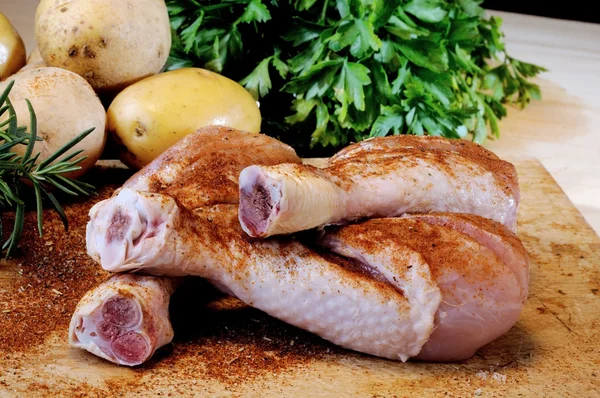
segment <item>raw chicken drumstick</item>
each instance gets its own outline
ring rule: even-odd
[[[451,214],[428,214],[430,222],[408,217],[376,219],[327,231],[319,243],[340,256],[317,251],[301,244],[293,236],[253,240],[240,229],[235,205],[214,206],[210,211],[202,210],[192,214],[169,197],[123,189],[116,197],[93,210],[88,233],[89,254],[106,270],[113,272],[140,272],[149,274],[174,276],[195,275],[206,279],[221,290],[281,320],[311,332],[342,347],[369,354],[404,361],[411,357],[428,360],[459,360],[472,356],[476,350],[509,330],[519,317],[523,304],[528,264],[520,246],[512,250],[513,254],[503,257],[495,254],[502,245],[512,245],[511,233],[498,223],[476,216],[471,219],[453,218]],[[140,218],[146,227],[139,230]],[[504,263],[509,257],[513,263]]]
[[[386,269],[393,279],[372,278],[372,268],[324,257],[293,239],[253,240],[242,231],[237,220],[237,205],[223,205],[197,210],[195,214],[177,205],[175,200],[165,195],[145,193],[124,188],[116,197],[93,208],[87,236],[89,255],[106,270],[113,272],[137,272],[154,275],[179,276],[193,275],[204,278],[223,292],[238,298],[245,303],[290,324],[309,331],[340,346],[373,355],[404,361],[418,353],[432,331],[434,315],[440,303],[440,291],[431,279],[428,266],[416,252],[407,253],[396,261],[383,262],[373,266]]]
[[[237,180],[240,170],[251,164],[275,164],[283,162],[301,162],[292,148],[270,137],[217,126],[211,126],[200,130],[183,138],[147,166],[135,174],[124,184],[125,188],[151,192],[165,192],[178,198],[180,204],[192,209],[219,203],[238,203],[238,189]],[[126,276],[116,276],[89,291],[80,302],[73,315],[69,335],[70,344],[121,365],[137,365],[148,359],[159,347],[170,342],[173,336],[168,314],[169,298],[175,286],[174,279],[163,277],[155,277],[131,274]],[[111,311],[123,309],[140,322],[133,324],[121,320],[111,323],[115,316]],[[143,219],[138,226],[143,228]],[[116,302],[124,305],[115,307]]]
[[[244,231],[252,237],[264,237],[295,232],[372,217],[392,217],[404,214],[437,211],[475,214],[498,221],[514,231],[516,226],[519,191],[517,176],[514,166],[476,144],[464,140],[457,142],[429,136],[417,137],[403,135],[370,139],[347,147],[332,157],[322,169],[303,164],[253,165],[242,170],[239,180],[240,198],[239,219]]]

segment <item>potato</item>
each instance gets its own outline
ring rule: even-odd
[[[31,69],[34,69],[47,66],[42,58],[38,48],[36,47],[28,57],[25,66],[24,66],[18,71],[20,72]]]
[[[9,20],[0,11],[0,81],[5,79],[17,72],[26,63],[26,53],[24,44],[20,36],[11,24]]]
[[[261,115],[256,102],[248,91],[238,83],[222,75],[200,68],[183,68],[158,74],[140,81],[128,87],[117,95],[108,109],[108,131],[121,146],[120,160],[131,168],[139,169],[147,164],[184,136],[208,125],[217,125],[226,126],[249,132],[259,133],[261,125]]]
[[[96,91],[117,91],[143,78],[160,72],[165,64],[171,48],[171,34],[168,13],[164,0],[80,0],[67,2],[63,0],[41,0],[36,10],[35,23],[35,36],[42,57],[47,65],[63,68],[74,72],[85,78]]]
[[[102,152],[106,141],[106,113],[96,94],[90,85],[81,77],[74,73],[63,69],[51,67],[45,67],[21,72],[0,84],[1,93],[11,81],[15,82],[9,97],[15,109],[19,125],[30,127],[30,118],[25,99],[29,99],[37,117],[37,127],[38,135],[44,140],[35,143],[34,153],[41,152],[39,161],[43,160],[65,144],[85,130],[94,127],[94,131],[69,151],[68,154],[83,148],[84,152],[79,156],[88,156],[85,160],[77,165],[83,168],[65,175],[76,179],[82,175],[95,164]],[[23,154],[25,150],[24,144],[13,147],[13,151],[19,154]],[[5,112],[0,121],[6,120],[8,116]]]

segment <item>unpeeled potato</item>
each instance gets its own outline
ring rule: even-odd
[[[42,58],[47,65],[63,68],[74,72],[85,78],[97,92],[117,92],[128,85],[143,78],[160,72],[166,63],[171,48],[171,35],[168,12],[164,0],[81,0],[75,1],[53,0],[40,0],[35,17],[35,36]]]
[[[3,80],[17,72],[26,62],[26,53],[24,44],[20,36],[11,24],[9,20],[0,11],[0,81]]]
[[[183,68],[158,74],[142,80],[128,87],[117,95],[108,109],[108,131],[120,145],[120,160],[131,168],[138,169],[146,165],[180,139],[200,128],[212,125],[225,126],[252,133],[260,132],[261,116],[257,103],[249,92],[238,83],[222,75],[200,68]]]
[[[46,159],[58,149],[87,129],[92,128],[96,129],[66,153],[70,154],[81,149],[85,151],[79,156],[88,156],[85,160],[78,164],[82,169],[64,175],[72,178],[76,178],[82,175],[94,165],[102,153],[106,140],[106,113],[100,101],[91,86],[77,74],[63,69],[50,67],[45,67],[23,71],[0,83],[0,93],[4,91],[10,82],[14,82],[9,98],[15,110],[19,126],[26,126],[30,132],[30,116],[25,99],[29,99],[37,117],[38,136],[44,139],[35,143],[33,153],[41,153],[38,162]],[[22,155],[25,151],[25,145],[16,145],[11,151]],[[0,122],[5,121],[9,115],[7,112],[0,118]]]

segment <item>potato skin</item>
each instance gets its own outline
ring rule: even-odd
[[[167,9],[164,0],[82,0],[66,2],[62,0],[41,0],[36,11],[35,22],[35,30],[36,40],[42,57],[47,65],[63,68],[74,72],[85,78],[96,91],[117,91],[145,77],[158,73],[166,63],[171,48],[171,34]]]
[[[5,79],[17,72],[26,62],[26,53],[24,44],[20,36],[6,17],[0,11],[0,81]]]
[[[138,169],[146,165],[180,139],[200,128],[211,125],[221,125],[253,133],[260,133],[261,115],[257,103],[248,91],[238,83],[222,75],[200,68],[183,68],[162,73],[149,77],[130,86],[117,95],[108,109],[108,131],[120,145],[120,160],[131,168]]]
[[[85,160],[78,164],[83,168],[65,175],[77,179],[93,166],[99,158],[104,148],[106,140],[106,113],[96,94],[90,85],[81,77],[74,73],[63,69],[51,67],[42,67],[21,72],[0,84],[0,91],[4,90],[11,81],[15,82],[9,96],[17,114],[18,124],[30,127],[30,118],[25,99],[29,99],[36,114],[38,136],[43,137],[43,141],[36,142],[33,153],[41,152],[39,161],[45,159],[73,138],[85,130],[94,127],[94,131],[69,151],[66,154],[82,149],[85,151],[79,156],[88,156]],[[23,154],[25,150],[25,145],[18,145],[12,148],[14,153]],[[6,120],[7,114],[1,116],[0,121]]]

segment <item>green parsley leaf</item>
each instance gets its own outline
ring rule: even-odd
[[[337,73],[342,66],[343,60],[336,60],[334,61],[325,61],[313,66],[304,74],[292,80],[281,88],[282,90],[290,93],[295,93],[306,94],[306,98],[310,99],[316,96],[320,97],[324,95],[331,86]]]
[[[369,21],[375,28],[379,28],[387,23],[393,15],[401,0],[373,0],[371,4],[372,10],[369,16]]]
[[[265,96],[269,91],[271,89],[272,85],[269,73],[269,65],[271,61],[271,58],[266,58],[250,74],[239,82],[242,85],[251,93],[255,100]]]
[[[368,68],[361,64],[350,62],[345,62],[338,80],[338,82],[335,87],[336,97],[341,103],[353,104],[357,110],[364,110],[365,108],[363,87],[371,83],[371,79],[368,76],[370,72]]]
[[[296,47],[307,42],[314,40],[320,37],[320,36],[326,28],[321,25],[304,20],[297,17],[294,19],[295,23],[291,29],[287,33],[282,36],[284,40],[293,42],[292,46]]]
[[[460,5],[462,10],[470,17],[475,17],[480,18],[484,16],[485,10],[479,6],[484,0],[458,0],[458,4]]]
[[[350,53],[355,57],[360,58],[364,57],[369,50],[377,51],[382,45],[381,41],[374,33],[372,24],[370,22],[357,19],[353,20],[358,33],[358,37],[352,45],[350,49]]]
[[[442,8],[443,0],[411,0],[404,8],[404,10],[418,18],[424,22],[435,23],[442,21],[446,16],[448,12]]]
[[[312,42],[310,46],[305,50],[294,57],[290,61],[290,68],[292,72],[298,75],[302,75],[308,71],[318,60],[322,55],[325,49],[325,44],[321,41],[317,40]]]
[[[242,15],[238,20],[238,22],[243,22],[248,23],[255,22],[264,22],[270,20],[271,18],[270,12],[264,4],[262,4],[261,0],[251,0]]]
[[[281,77],[285,79],[286,78],[289,71],[289,68],[287,64],[277,57],[274,57],[272,60],[273,65],[279,73]]]
[[[452,21],[450,33],[448,36],[448,44],[451,46],[455,44],[460,46],[464,49],[470,51],[478,47],[481,43],[481,36],[478,28],[479,24],[478,18],[468,18],[466,19],[461,19]]]
[[[309,116],[311,112],[317,104],[318,100],[314,99],[308,100],[301,98],[293,101],[292,107],[296,113],[285,118],[285,121],[291,124],[295,124],[303,121]]]
[[[426,68],[438,73],[446,71],[449,66],[448,51],[439,43],[432,42],[427,40],[412,40],[404,43],[397,43],[395,47],[407,58],[416,65]]]
[[[185,46],[184,50],[187,54],[191,49],[195,43],[198,30],[202,22],[204,14],[202,11],[194,23],[190,25],[186,28],[182,30],[181,34],[181,38]]]
[[[382,137],[388,135],[391,131],[395,135],[399,135],[404,125],[404,116],[405,114],[404,109],[397,105],[391,106],[382,106],[381,109],[380,115],[376,120],[371,129],[369,136],[372,137]]]
[[[420,28],[411,26],[406,23],[399,18],[393,15],[389,20],[386,26],[386,30],[390,33],[404,40],[410,40],[418,38],[420,36],[428,36],[430,32],[425,29]]]
[[[337,10],[339,13],[341,19],[343,19],[351,15],[350,6],[348,2],[348,0],[336,0],[336,4]]]
[[[299,11],[303,11],[308,10],[318,1],[316,0],[300,0],[296,1],[294,7]]]

